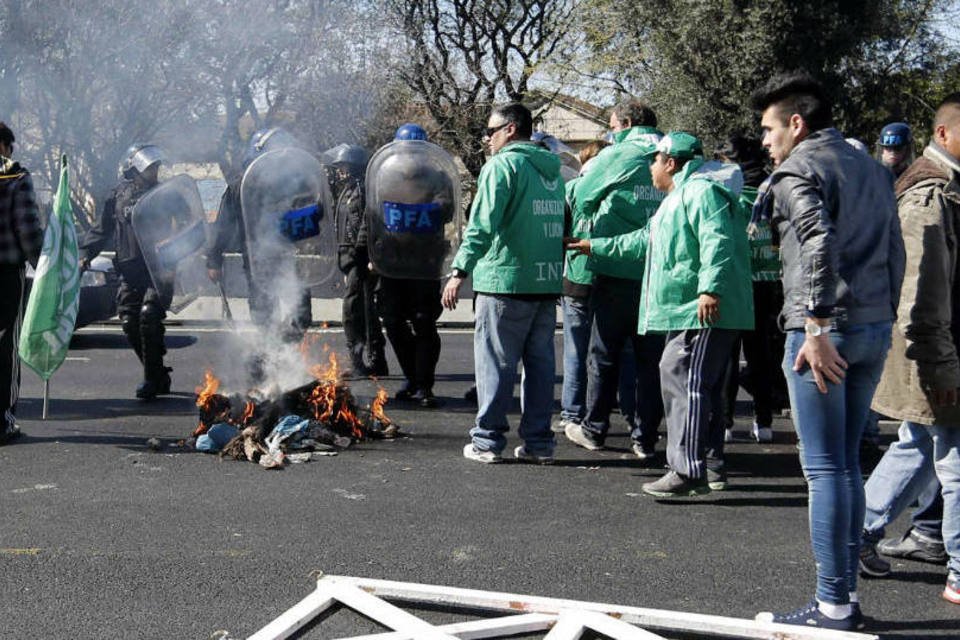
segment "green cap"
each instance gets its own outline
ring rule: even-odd
[[[701,141],[689,133],[682,131],[673,131],[666,134],[659,142],[657,146],[657,152],[663,153],[671,157],[679,159],[690,159],[703,156],[703,147]]]

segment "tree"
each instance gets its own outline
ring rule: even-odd
[[[0,114],[11,122],[19,138],[18,154],[37,176],[38,184],[55,184],[60,152],[67,153],[75,170],[72,191],[79,219],[91,220],[107,192],[116,182],[118,164],[130,143],[161,141],[173,160],[218,162],[225,176],[238,168],[252,129],[283,124],[314,146],[331,141],[363,141],[392,87],[385,79],[389,69],[374,62],[389,58],[381,53],[389,41],[379,35],[379,25],[368,16],[376,8],[371,1],[354,2],[349,13],[332,0],[267,0],[256,5],[238,0],[187,0],[181,3],[131,3],[120,0],[78,3],[67,0],[9,0],[0,5],[0,39],[5,53],[0,59]]]
[[[659,113],[666,127],[690,129],[713,143],[735,130],[757,134],[757,117],[749,109],[749,95],[776,72],[803,68],[823,78],[836,103],[837,126],[847,134],[870,140],[893,111],[917,120],[924,103],[932,102],[930,82],[947,73],[947,46],[938,40],[930,22],[948,2],[937,0],[765,0],[705,0],[696,4],[674,0],[653,0],[625,5],[608,0],[584,0],[582,19],[589,48],[581,63],[585,72],[601,79],[616,76],[615,90],[643,95]],[[909,94],[919,90],[923,96]]]
[[[562,55],[569,42],[575,3],[570,0],[385,0],[385,11],[405,44],[398,73],[436,124],[436,138],[460,157],[473,176],[477,175],[485,159],[481,138],[490,108],[496,101],[521,101],[528,95],[532,78],[545,63]]]

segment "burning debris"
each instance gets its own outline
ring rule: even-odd
[[[381,386],[368,408],[361,409],[347,384],[343,381],[336,354],[331,351],[326,365],[316,365],[308,369],[315,380],[291,390],[267,394],[254,390],[246,394],[220,394],[220,380],[208,369],[204,375],[204,386],[196,388],[199,423],[193,434],[197,441],[197,448],[209,452],[219,451],[221,456],[258,462],[265,468],[281,468],[294,450],[302,453],[317,452],[329,455],[360,441],[372,439],[392,439],[399,435],[398,426],[383,412],[388,393]]]

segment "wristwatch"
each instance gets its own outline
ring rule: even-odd
[[[817,337],[828,334],[831,330],[831,325],[824,326],[814,323],[806,322],[804,328],[806,335]]]
[[[450,274],[448,274],[448,277],[454,277],[462,279],[466,278],[468,274],[462,270],[454,267]]]

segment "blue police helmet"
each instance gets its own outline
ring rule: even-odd
[[[883,127],[877,144],[882,147],[899,147],[904,146],[910,143],[912,139],[911,129],[906,123],[898,122],[888,124]]]
[[[394,141],[405,140],[418,140],[427,141],[428,137],[426,132],[420,125],[413,123],[405,123],[396,130]]]

